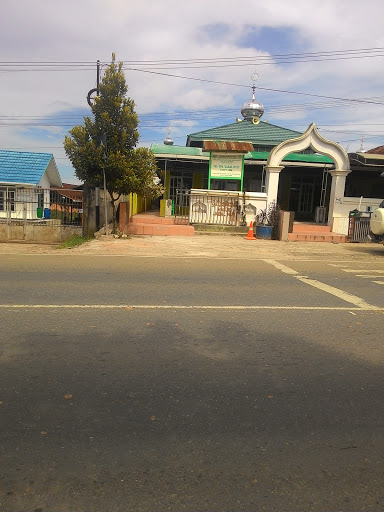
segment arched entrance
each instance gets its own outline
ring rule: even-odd
[[[309,148],[318,153],[328,156],[334,164],[334,169],[327,171],[332,178],[329,194],[329,205],[328,224],[332,226],[336,203],[344,197],[345,179],[350,172],[349,159],[347,154],[340,145],[324,138],[320,135],[314,123],[313,122],[302,136],[282,142],[270,152],[265,170],[266,170],[266,179],[268,202],[277,201],[278,194],[280,173],[285,167],[281,164],[284,157],[291,153],[298,153]],[[309,178],[304,185],[303,189],[308,198],[311,191],[311,181]],[[300,176],[305,176],[305,169],[303,168]],[[303,202],[307,199],[304,197]]]

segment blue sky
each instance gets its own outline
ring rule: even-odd
[[[164,141],[169,127],[175,144],[184,145],[188,134],[211,127],[233,122],[239,117],[242,104],[251,98],[252,73],[258,73],[256,97],[266,106],[263,120],[302,132],[314,121],[324,137],[339,142],[349,151],[360,149],[362,139],[365,149],[384,144],[384,65],[383,4],[374,0],[364,1],[364,11],[371,15],[361,24],[362,4],[354,0],[297,0],[290,2],[283,0],[237,0],[196,0],[192,2],[147,0],[140,2],[121,0],[69,0],[59,3],[48,0],[2,0],[0,10],[0,123],[1,149],[53,152],[64,182],[78,182],[63,149],[64,136],[73,125],[80,124],[89,111],[86,101],[87,92],[96,85],[96,61],[110,62],[112,52],[123,62],[130,95],[135,101],[140,120],[140,144],[147,146]]]

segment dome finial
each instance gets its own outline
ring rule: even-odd
[[[164,139],[164,144],[167,145],[173,145],[174,142],[172,138],[171,137],[171,127],[169,124],[168,129],[167,136],[165,140]]]
[[[253,73],[251,77],[253,82],[252,91],[253,91],[252,98],[253,99],[255,99],[256,82],[259,78],[259,75],[255,72],[256,73]]]
[[[252,121],[256,124],[259,122],[259,118],[263,115],[264,111],[264,106],[255,99],[256,82],[259,77],[257,73],[254,73],[252,76],[253,83],[252,90],[252,99],[244,104],[241,110],[241,114],[242,114],[245,120]]]

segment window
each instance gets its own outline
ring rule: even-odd
[[[0,189],[0,211],[4,211],[8,210],[11,211],[15,211],[15,191],[13,190],[2,189],[1,191]]]

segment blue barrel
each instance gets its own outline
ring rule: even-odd
[[[256,225],[256,236],[257,238],[270,240],[272,237],[273,226],[264,225]]]
[[[50,215],[51,213],[50,208],[44,208],[44,218],[46,219],[50,219]]]

